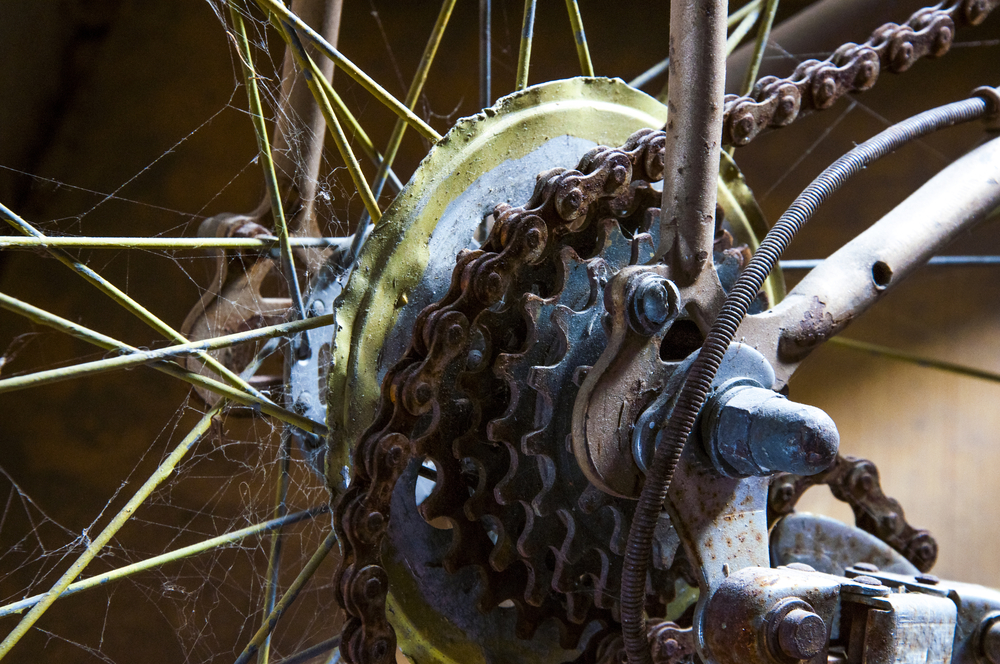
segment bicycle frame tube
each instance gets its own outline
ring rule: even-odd
[[[833,254],[805,277],[780,304],[767,312],[747,317],[740,326],[736,338],[750,342],[772,363],[777,375],[776,388],[784,385],[807,355],[824,342],[841,331],[853,320],[882,298],[886,292],[927,261],[956,237],[987,217],[1000,205],[1000,139],[993,139],[947,167],[874,225]]]
[[[714,235],[718,169],[721,146],[722,112],[726,65],[727,0],[679,1],[671,2],[669,49],[670,60],[669,71],[668,108],[662,201],[660,245],[657,258],[673,253],[674,279],[681,288],[690,285],[711,261]]]

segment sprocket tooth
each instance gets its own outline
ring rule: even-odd
[[[519,602],[523,603],[519,589],[523,587],[526,577],[526,572],[524,566],[515,564],[501,572],[488,567],[479,567],[480,578],[482,582],[480,592],[476,600],[476,608],[480,613],[485,614],[496,608],[499,604],[510,599],[516,606]]]
[[[538,607],[551,590],[551,570],[549,558],[549,550],[546,545],[545,528],[533,523],[530,528],[525,529],[518,541],[518,549],[528,574],[528,579],[524,589],[524,597],[525,601]]]
[[[476,466],[476,483],[471,496],[467,494],[465,503],[465,512],[468,519],[475,520],[486,514],[496,513],[497,503],[495,493],[495,488],[510,471],[510,466],[518,464],[518,459],[511,456],[509,448],[503,445],[480,445],[478,451],[467,458]]]
[[[600,317],[603,312],[603,301],[580,314],[562,305],[557,305],[551,313],[552,329],[559,333],[558,346],[563,349],[557,361],[545,366],[533,366],[528,375],[528,382],[539,396],[537,400],[535,429],[523,437],[523,445],[526,453],[553,455],[559,453],[558,444],[553,435],[553,416],[558,409],[567,407],[571,410],[578,388],[571,380],[572,373],[577,367],[571,367],[563,361],[569,346],[569,338],[588,339],[595,345],[602,342],[604,338],[603,328],[600,324]]]
[[[567,246],[561,248],[559,255],[559,269],[558,276],[559,282],[551,295],[555,299],[557,295],[559,304],[577,312],[581,312],[592,306],[601,295],[601,287],[591,270],[588,261],[583,260],[572,247]]]
[[[544,610],[551,607],[537,606],[527,604],[522,600],[513,599],[516,608],[517,616],[515,631],[516,636],[520,639],[527,640],[533,638],[538,628],[544,620],[552,615]]]
[[[647,264],[652,260],[655,255],[656,247],[653,242],[652,236],[648,233],[638,233],[632,238],[631,253],[629,264],[633,265]]]
[[[567,519],[567,535],[558,551],[554,549],[556,559],[556,566],[553,576],[553,587],[561,592],[566,593],[577,591],[586,583],[583,579],[590,579],[593,588],[591,593],[594,597],[597,605],[602,608],[611,608],[617,604],[619,587],[610,574],[612,555],[599,546],[593,546],[593,542],[583,543],[584,537],[576,532],[575,523]],[[563,512],[564,519],[568,516]]]
[[[577,561],[572,558],[573,543],[576,536],[576,521],[567,510],[561,509],[555,513],[564,528],[565,534],[559,547],[552,547],[552,551],[555,555],[556,563],[553,573],[553,588],[563,593],[572,592],[577,586],[578,575],[573,572],[573,564]]]
[[[495,517],[487,516],[482,519],[487,522],[497,538],[488,557],[490,567],[498,571],[503,571],[518,559],[516,548],[516,540],[511,538],[503,521]]]
[[[436,478],[433,488],[418,509],[426,521],[430,522],[440,517],[454,519],[457,512],[461,514],[462,507],[469,498],[467,485],[461,473],[461,467],[457,460],[450,456],[438,455],[427,455],[427,459],[434,463],[436,470]]]
[[[592,635],[579,657],[571,662],[566,662],[562,664],[628,664],[616,656],[620,653],[624,656],[624,648],[621,633],[621,627],[617,622],[613,622]]]
[[[615,272],[629,265],[632,251],[631,241],[625,237],[617,220],[612,218],[601,219],[599,226],[598,249],[596,255],[607,261],[609,268]]]
[[[506,474],[495,486],[494,492],[496,501],[503,505],[511,505],[518,502],[530,505],[528,499],[535,496],[545,488],[544,478],[537,471],[537,464],[532,457],[523,455],[514,447],[505,443],[509,457],[509,465]]]
[[[527,384],[527,376],[531,366],[542,362],[547,349],[544,344],[536,343],[540,335],[548,336],[551,323],[546,316],[538,316],[543,307],[543,301],[535,295],[527,294],[524,298],[523,307],[529,331],[528,338],[531,343],[529,347],[518,353],[501,353],[494,363],[494,373],[507,382],[510,398],[507,408],[502,416],[488,422],[486,431],[490,441],[503,442],[519,448],[521,432],[531,428],[534,420],[535,403],[536,399],[534,390]]]
[[[553,513],[556,508],[554,500],[550,499],[554,487],[558,479],[557,468],[552,458],[546,455],[539,454],[534,456],[536,463],[536,469],[542,486],[535,494],[531,502],[531,506],[534,512],[543,517],[547,517]]]
[[[594,605],[593,597],[581,591],[574,591],[566,594],[566,611],[569,622],[579,625],[584,623],[590,614],[591,607]]]
[[[599,621],[604,624],[608,624],[613,618],[610,612],[596,608],[591,604],[579,622],[569,620],[561,615],[556,614],[560,629],[560,646],[567,651],[577,649],[583,636],[592,622]]]
[[[452,574],[465,567],[471,566],[482,569],[486,568],[486,562],[494,546],[492,542],[483,530],[480,524],[462,519],[452,520],[452,541],[442,561],[446,571]]]

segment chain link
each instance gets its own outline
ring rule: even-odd
[[[962,0],[919,10],[903,25],[888,23],[878,28],[864,44],[847,43],[838,48],[830,58],[823,61],[812,59],[802,62],[789,78],[764,77],[757,82],[749,96],[727,95],[724,100],[723,145],[745,146],[768,127],[776,128],[787,126],[807,112],[827,109],[847,93],[865,91],[873,87],[883,69],[896,73],[905,72],[921,57],[940,57],[950,49],[956,28],[980,24],[993,9],[1000,5],[1000,0]]]
[[[481,366],[490,367],[504,349],[501,339],[493,339],[474,369],[469,366],[470,351],[477,332],[491,340],[491,327],[482,323],[498,316],[495,305],[516,300],[531,289],[536,273],[522,274],[522,268],[558,264],[560,251],[577,234],[593,233],[595,216],[608,213],[607,205],[628,207],[636,192],[629,186],[636,180],[654,181],[662,177],[665,133],[646,129],[634,134],[622,148],[597,147],[584,156],[576,170],[555,169],[540,175],[533,195],[526,207],[496,206],[494,226],[482,249],[460,253],[449,290],[440,301],[427,307],[417,318],[409,349],[384,378],[376,419],[353,452],[353,474],[349,488],[336,505],[334,521],[343,547],[343,557],[337,577],[337,598],[347,616],[342,635],[341,652],[350,664],[391,664],[397,641],[384,613],[389,579],[379,560],[390,517],[390,503],[395,484],[413,458],[427,458],[434,462],[438,478],[433,492],[420,507],[425,519],[444,517],[451,521],[456,544],[442,563],[449,572],[470,564],[483,564],[493,548],[477,520],[468,519],[461,507],[471,499],[460,459],[475,455],[470,448],[479,446],[478,454],[490,455],[489,442],[476,440],[474,434],[484,414],[486,397],[476,385]],[[558,600],[536,600],[519,607],[533,623],[563,608]],[[491,584],[490,588],[509,591],[518,584]],[[589,619],[580,620],[573,631],[581,633]],[[506,598],[491,597],[489,604]]]
[[[871,461],[847,456],[839,456],[828,470],[813,476],[804,476],[782,473],[775,476],[769,492],[769,523],[791,513],[802,494],[810,487],[824,484],[829,486],[835,497],[851,506],[858,527],[874,535],[900,553],[923,573],[929,571],[936,561],[938,550],[937,542],[927,530],[916,529],[907,522],[901,505],[896,500],[885,495],[882,490],[877,469]]]

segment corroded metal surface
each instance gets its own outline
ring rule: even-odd
[[[781,518],[771,527],[770,548],[772,565],[806,564],[821,572],[842,576],[847,568],[860,563],[871,565],[886,571],[914,575],[920,571],[899,553],[870,533],[826,516],[795,512]]]
[[[596,148],[584,157],[576,170],[557,169],[541,175],[531,200],[524,207],[496,206],[494,228],[481,249],[460,254],[448,294],[418,316],[409,350],[385,377],[379,414],[355,451],[350,485],[335,509],[335,520],[345,551],[338,579],[339,599],[347,614],[341,650],[349,662],[388,662],[395,648],[395,635],[384,616],[388,578],[378,556],[390,516],[391,491],[411,457],[431,459],[437,470],[437,483],[420,510],[428,521],[444,518],[452,525],[453,544],[442,564],[451,572],[474,564],[487,578],[478,602],[484,612],[510,599],[519,612],[518,632],[525,637],[549,614],[564,621],[564,647],[572,648],[593,619],[613,620],[614,594],[604,592],[590,605],[591,592],[575,588],[586,571],[598,584],[611,578],[606,560],[569,570],[570,556],[557,557],[550,583],[545,584],[547,536],[533,542],[530,522],[547,494],[545,460],[553,450],[534,448],[529,436],[519,440],[520,416],[532,423],[538,399],[534,394],[519,395],[528,378],[516,375],[536,364],[557,364],[568,350],[533,343],[538,328],[530,310],[559,300],[564,291],[573,300],[581,295],[572,285],[575,271],[586,285],[598,280],[606,249],[630,250],[629,244],[613,240],[620,219],[628,219],[653,192],[647,183],[661,176],[663,133],[644,129],[633,136],[622,149]],[[564,591],[567,605],[553,599],[547,586]],[[592,261],[585,271],[571,269],[573,260]],[[582,304],[595,301],[597,293],[587,286]],[[516,473],[519,466],[541,464],[531,473]],[[494,530],[495,543],[479,521],[484,518]],[[518,356],[525,352],[543,354],[532,362]],[[543,415],[534,429],[540,433],[548,423]],[[598,512],[599,505],[583,506],[583,512]],[[534,487],[509,486],[534,481]],[[462,461],[471,458],[474,470]],[[546,354],[558,353],[546,363]]]
[[[930,571],[937,557],[938,544],[927,530],[916,529],[907,522],[901,504],[883,493],[877,469],[871,461],[839,455],[830,469],[812,476],[802,476],[784,473],[777,475],[771,486],[769,498],[770,521],[793,512],[797,500],[809,487],[824,484],[829,486],[834,496],[850,505],[854,512],[857,526],[867,532],[871,533],[900,553],[921,571]]]
[[[471,246],[478,227],[498,202],[521,204],[530,196],[536,174],[555,165],[572,166],[595,144],[621,145],[638,128],[663,126],[666,108],[646,95],[612,79],[573,79],[540,85],[502,99],[495,106],[474,117],[462,119],[428,155],[403,192],[397,197],[368,241],[337,308],[338,326],[334,335],[329,386],[331,440],[327,479],[336,493],[346,487],[340,471],[349,465],[350,447],[372,419],[379,394],[379,385],[389,366],[405,351],[416,316],[425,306],[445,294],[457,251]],[[501,177],[482,177],[504,167],[509,170]],[[544,146],[547,151],[531,156]]]
[[[944,169],[874,225],[834,253],[796,285],[782,302],[768,311],[747,316],[741,324],[737,336],[758,349],[773,364],[778,380],[778,387],[782,387],[809,353],[846,328],[851,321],[879,301],[900,282],[955,238],[987,217],[1000,203],[1000,140],[995,139],[979,147]]]
[[[830,59],[822,61],[812,59],[802,62],[790,77],[782,79],[772,76],[764,77],[757,83],[749,96],[726,95],[723,125],[723,144],[744,146],[766,128],[787,126],[803,114],[828,108],[847,93],[866,91],[874,85],[883,69],[897,74],[906,71],[921,57],[940,57],[950,49],[956,28],[980,24],[1000,3],[996,0],[954,0],[941,6],[922,8],[903,25],[888,23],[878,28],[864,44],[847,43],[837,49]]]
[[[558,655],[559,648],[546,655],[537,643],[553,640],[545,616],[557,616],[572,637],[596,614],[614,622],[622,543],[632,503],[611,499],[588,484],[564,442],[577,388],[605,345],[603,290],[610,277],[622,268],[651,260],[656,245],[659,193],[643,179],[657,163],[644,156],[624,196],[611,195],[600,186],[586,194],[602,199],[574,240],[552,254],[526,299],[503,313],[482,311],[482,334],[473,335],[465,362],[483,374],[460,388],[478,393],[485,410],[476,414],[482,445],[458,462],[450,450],[452,471],[435,461],[441,494],[443,475],[450,473],[450,497],[434,496],[419,506],[419,512],[438,525],[431,513],[473,522],[448,532],[429,528],[422,518],[391,519],[384,565],[395,595],[385,598],[405,651],[443,661],[472,662],[487,655],[522,658],[527,647],[539,662]],[[481,151],[484,144],[507,145],[509,129],[520,130],[506,156],[515,156],[538,140],[543,151],[558,140],[545,133],[561,120],[561,130],[590,132],[589,116],[607,120],[617,103],[650,100],[613,81],[586,79],[543,86],[500,103],[492,112],[459,124],[453,142],[434,149],[403,196],[387,213],[388,228],[375,232],[345,290],[337,336],[330,385],[330,404],[352,395],[353,410],[332,409],[329,422],[343,427],[333,436],[328,476],[337,492],[348,437],[375,405],[375,393],[366,391],[406,349],[420,308],[443,295],[442,269],[462,246],[478,247],[475,238],[496,199],[517,201],[520,195],[498,186],[541,170],[537,159],[559,162],[566,154],[539,152],[534,162],[494,159]],[[719,231],[715,256],[729,283],[750,251],[734,245],[733,236],[754,245],[765,224],[736,166],[727,161],[718,181],[727,232]],[[653,603],[663,609],[674,593],[676,539],[668,526],[655,564]],[[483,600],[465,605],[462,598],[428,603],[474,568],[482,572],[464,596]],[[374,317],[375,309],[362,307],[373,283],[395,302],[395,315]],[[419,514],[411,490],[396,488],[393,513]],[[495,590],[522,598],[518,607],[480,614],[476,607],[489,609],[508,598]],[[403,550],[413,546],[438,556],[434,565],[417,562]],[[547,205],[547,215],[565,211],[576,195],[571,191]],[[619,129],[637,121],[643,112],[627,109],[616,116]],[[472,484],[479,498],[461,497],[461,486]],[[379,350],[376,364],[364,362],[366,348]],[[537,627],[540,638],[520,643],[513,635],[526,636]],[[642,141],[662,141],[662,132],[645,133]],[[510,216],[500,208],[486,223]],[[576,190],[587,191],[587,181],[577,178]],[[434,639],[431,633],[453,633],[452,638]],[[443,546],[442,537],[466,544]],[[499,341],[514,347],[496,349]],[[555,593],[560,602],[543,599]]]

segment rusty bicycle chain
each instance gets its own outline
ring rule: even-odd
[[[770,488],[768,504],[769,523],[792,512],[798,500],[809,487],[827,484],[836,498],[849,504],[854,513],[857,527],[874,535],[900,553],[923,573],[933,568],[938,552],[938,545],[932,535],[926,530],[914,528],[906,521],[902,506],[894,499],[885,495],[880,484],[878,470],[871,461],[847,456],[839,456],[828,470],[813,476],[804,476],[782,473],[775,476]]]
[[[470,500],[468,483],[460,460],[469,455],[468,447],[478,445],[487,456],[490,445],[469,438],[487,409],[466,391],[475,391],[476,372],[468,367],[472,340],[476,331],[485,336],[488,354],[494,359],[504,348],[502,339],[490,339],[491,328],[481,322],[503,313],[503,303],[514,301],[537,284],[523,280],[518,268],[556,261],[565,239],[587,228],[597,215],[598,203],[629,198],[632,180],[657,180],[662,176],[665,136],[662,131],[640,130],[621,148],[597,147],[584,156],[576,170],[554,169],[540,175],[531,199],[524,207],[496,206],[494,227],[481,249],[460,252],[447,295],[418,315],[409,349],[384,377],[376,418],[352,453],[353,470],[350,486],[335,507],[334,522],[344,551],[337,577],[337,598],[346,615],[341,644],[342,655],[351,664],[388,664],[393,661],[397,641],[385,613],[389,578],[379,559],[390,516],[390,500],[397,480],[413,458],[428,458],[437,468],[436,487],[420,507],[425,518],[446,517],[452,524],[455,543],[443,563],[449,571],[487,559],[496,549],[478,523],[452,508]],[[521,602],[517,608],[543,617],[547,605]],[[498,589],[517,585],[509,583],[490,586]]]
[[[954,0],[940,5],[919,10],[904,24],[888,23],[878,28],[864,44],[847,43],[838,48],[830,58],[823,61],[812,59],[800,63],[792,75],[786,78],[767,76],[758,81],[749,96],[726,95],[724,102],[723,145],[745,146],[766,128],[788,126],[805,112],[827,109],[847,93],[865,91],[873,87],[882,69],[898,74],[906,71],[921,57],[940,57],[949,51],[956,28],[978,25],[1000,4],[1000,0]]]
[[[647,626],[647,639],[650,645],[651,656],[653,664],[693,664],[699,660],[696,653],[693,627],[682,627],[672,621],[648,621]],[[628,661],[620,629],[603,635],[599,646],[596,650],[593,662],[588,661],[584,664],[627,664]]]

